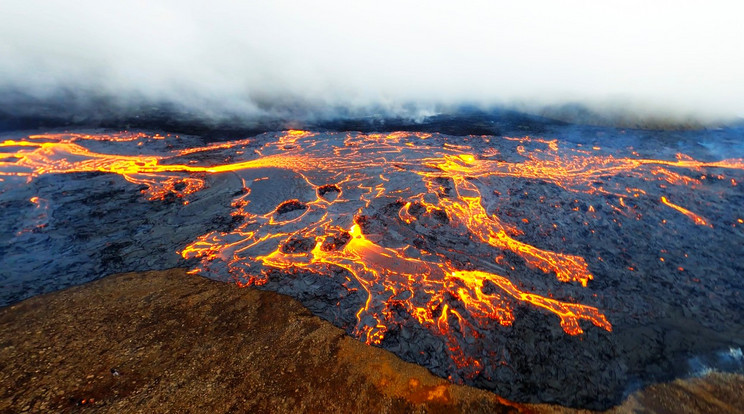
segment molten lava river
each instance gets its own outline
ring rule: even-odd
[[[514,400],[552,402],[590,408],[605,408],[642,384],[693,373],[706,367],[741,369],[744,249],[744,159],[695,158],[669,149],[652,152],[625,148],[609,150],[541,137],[452,136],[405,132],[384,134],[324,133],[291,130],[235,141],[206,144],[198,138],[144,133],[61,133],[4,138],[0,146],[0,212],[6,232],[0,244],[4,304],[115,272],[183,266],[202,276],[285,293],[362,341],[389,350],[450,380],[482,387]]]

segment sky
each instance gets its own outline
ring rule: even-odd
[[[0,88],[12,88],[42,100],[62,88],[80,94],[112,96],[123,104],[141,102],[171,102],[207,116],[231,115],[252,116],[303,107],[318,116],[330,116],[340,108],[355,114],[389,114],[428,115],[449,104],[510,105],[531,108],[577,102],[601,110],[616,108],[646,114],[717,119],[744,117],[744,29],[744,3],[737,1],[633,1],[438,1],[300,1],[91,0],[2,0],[0,19]]]

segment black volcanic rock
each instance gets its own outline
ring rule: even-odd
[[[282,203],[277,207],[276,211],[279,215],[284,214],[294,211],[301,210],[305,210],[307,207],[307,205],[297,200],[289,200]]]
[[[664,180],[659,165],[615,173],[607,169],[593,176],[585,164],[567,164],[595,153],[638,159],[673,160],[682,149],[699,159],[715,159],[721,148],[736,155],[736,146],[712,139],[712,135],[648,135],[617,130],[613,135],[592,136],[598,130],[550,125],[561,145],[572,150],[550,159],[550,142],[490,137],[405,137],[412,146],[384,147],[386,137],[319,133],[280,152],[296,156],[285,163],[205,175],[204,188],[189,195],[148,199],[154,173],[142,176],[97,172],[41,175],[25,183],[25,178],[6,174],[0,193],[0,218],[7,232],[0,234],[0,281],[4,303],[95,279],[113,272],[182,266],[198,267],[203,274],[222,281],[249,283],[294,297],[313,312],[360,339],[366,331],[385,328],[379,345],[450,380],[483,387],[511,399],[598,409],[617,403],[632,388],[712,368],[742,370],[742,266],[735,258],[744,256],[741,225],[744,173],[738,169],[668,167],[668,175],[694,181],[695,185],[677,185]],[[200,166],[267,159],[281,134],[265,134],[235,148],[210,147],[201,154],[178,155],[178,151],[201,143],[202,139],[142,139],[144,144],[79,140],[76,144],[114,153],[157,155],[169,164]],[[545,299],[594,307],[611,322],[612,332],[583,319],[577,322],[583,333],[563,331],[558,314],[522,300],[513,290]],[[524,168],[529,174],[518,176],[503,168],[495,175],[462,174],[459,178],[431,158],[457,152],[499,154],[488,167]],[[481,195],[476,207],[489,232],[478,234],[445,205],[457,201],[464,182]],[[556,269],[538,260],[540,256],[582,258],[593,277],[585,287],[577,281],[558,280]],[[488,295],[500,309],[512,309],[513,321],[475,315],[492,311],[470,306],[467,295]],[[701,225],[660,202],[663,195],[708,219],[713,226]],[[260,258],[280,248],[297,266],[264,265]],[[477,270],[490,276],[468,294],[468,283],[452,274]],[[543,158],[567,167],[563,175],[540,174]],[[365,149],[366,161],[384,159],[390,164],[342,163]],[[578,138],[610,148],[603,152],[570,142]],[[514,245],[497,247],[485,241],[509,236]],[[178,167],[173,179],[198,178]],[[350,229],[360,230],[365,240],[351,239]],[[417,283],[428,279],[435,288],[418,289]],[[577,185],[564,177],[589,175]],[[321,254],[312,258],[312,251],[322,237]],[[324,170],[305,159],[322,158]],[[372,271],[357,263],[366,258]],[[531,248],[539,252],[532,257],[523,253]]]

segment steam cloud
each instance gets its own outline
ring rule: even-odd
[[[0,99],[6,108],[18,101],[43,101],[64,94],[91,105],[97,97],[111,97],[119,108],[145,103],[168,103],[204,117],[305,117],[362,116],[376,114],[421,117],[461,104],[502,105],[537,111],[574,102],[605,112],[631,112],[640,116],[658,116],[705,121],[733,120],[744,115],[744,69],[742,4],[734,1],[538,1],[484,2],[428,1],[293,2],[162,0],[117,1],[5,0],[0,15]]]

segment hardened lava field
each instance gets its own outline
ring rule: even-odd
[[[115,272],[181,266],[208,277],[288,294],[363,342],[383,347],[450,380],[486,388],[512,400],[552,402],[590,408],[607,407],[641,384],[687,374],[699,364],[726,365],[719,351],[738,349],[744,342],[742,283],[744,246],[744,159],[713,159],[702,147],[686,154],[669,147],[655,150],[582,145],[548,137],[449,136],[425,133],[319,133],[293,130],[236,141],[204,144],[196,138],[143,133],[68,133],[19,136],[0,143],[1,216],[7,232],[0,241],[4,303]]]

